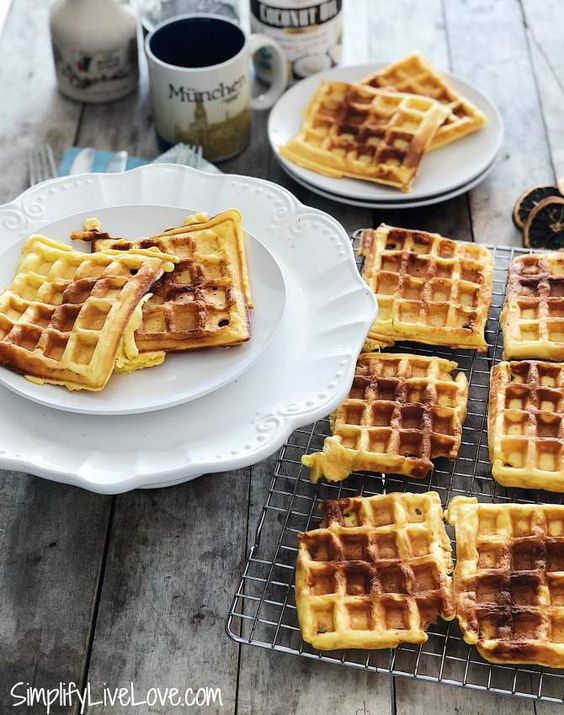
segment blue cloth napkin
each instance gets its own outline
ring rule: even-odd
[[[166,152],[158,157],[154,160],[148,160],[137,157],[128,156],[126,170],[132,169],[140,166],[152,163],[162,163],[164,162],[191,165],[188,159],[193,153],[189,146],[182,144],[177,144]],[[68,175],[73,162],[77,155],[82,149],[81,147],[72,147],[65,150],[61,161],[58,168],[58,176],[64,176]],[[91,171],[94,172],[104,173],[114,155],[114,152],[108,151],[96,150]],[[221,173],[220,169],[204,159],[199,168],[203,171],[207,171],[211,173]]]
[[[58,168],[58,176],[64,176],[68,175],[73,162],[77,155],[83,149],[78,147],[72,147],[65,150],[61,161]],[[115,154],[110,151],[96,151],[95,153],[94,160],[91,171],[104,173],[109,163]],[[126,169],[130,169],[147,164],[151,163],[149,160],[128,156]]]

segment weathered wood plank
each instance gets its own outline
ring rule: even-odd
[[[564,4],[558,0],[547,0],[541,3],[528,0],[522,0],[528,32],[529,45],[546,127],[553,166],[557,177],[564,176],[564,125],[562,121],[562,106],[564,99],[564,52],[559,34],[554,28],[561,27],[564,20]]]
[[[471,192],[470,201],[474,234],[477,241],[502,245],[520,245],[521,239],[511,220],[511,210],[516,197],[526,186],[552,180],[552,169],[542,114],[530,61],[520,5],[512,0],[453,0],[445,3],[446,22],[449,38],[453,72],[467,79],[489,95],[499,108],[505,123],[505,137],[501,155],[492,173],[486,180]]]
[[[235,711],[238,659],[238,646],[227,638],[224,628],[226,615],[244,558],[247,515],[249,469],[225,474],[210,475],[177,487],[128,493],[117,497],[115,513],[88,676],[93,688],[100,688],[103,682],[116,686],[133,682],[140,697],[153,686],[184,688],[221,687],[222,706],[216,704],[205,711],[226,713]],[[170,709],[157,704],[150,713],[165,713]],[[115,713],[112,707],[99,709],[101,714]]]
[[[515,697],[507,697],[481,691],[470,690],[457,687],[419,682],[398,678],[396,682],[397,696],[397,715],[429,715],[429,713],[454,713],[462,715],[555,715],[562,712],[562,705],[546,703],[535,703],[526,699]]]

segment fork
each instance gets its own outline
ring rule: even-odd
[[[28,156],[28,165],[30,185],[34,185],[57,176],[57,171],[52,149],[49,144],[45,144],[35,151],[29,151]]]

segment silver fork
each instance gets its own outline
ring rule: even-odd
[[[57,171],[52,149],[49,144],[45,144],[38,149],[33,151],[29,151],[28,156],[28,165],[30,185],[34,185],[57,176]]]

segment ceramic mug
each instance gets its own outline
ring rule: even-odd
[[[145,48],[148,60],[154,123],[161,145],[168,146],[181,142],[202,145],[206,159],[217,161],[227,159],[241,152],[250,143],[251,109],[269,109],[286,88],[288,78],[286,58],[280,46],[269,37],[256,34],[247,36],[236,23],[221,16],[209,14],[193,14],[173,18],[158,25],[145,39]],[[251,97],[250,60],[255,52],[266,46],[274,55],[274,71],[272,84],[264,93],[256,97]]]

